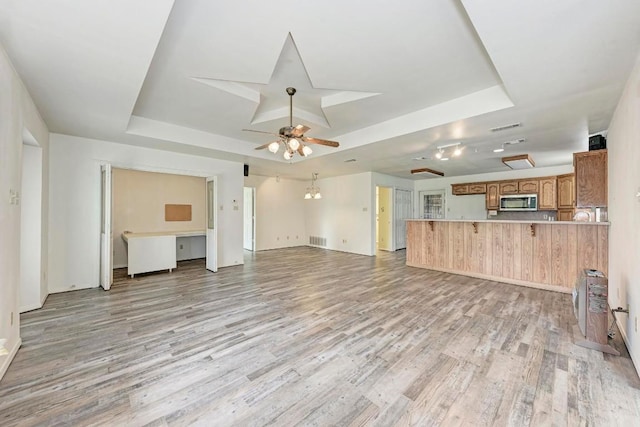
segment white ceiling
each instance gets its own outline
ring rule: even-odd
[[[500,160],[501,156],[529,153],[538,167],[570,164],[573,152],[587,150],[588,135],[606,130],[622,89],[640,50],[640,3],[636,0],[531,0],[514,2],[506,0],[372,1],[353,0],[306,2],[292,0],[213,2],[209,0],[90,0],[41,1],[33,0],[0,0],[0,39],[52,132],[62,133],[239,161],[250,164],[251,173],[307,179],[314,170],[324,177],[369,170],[406,178],[425,179],[424,175],[411,176],[410,169],[426,167],[442,171],[448,176],[507,170]],[[305,135],[339,141],[340,149],[313,145],[314,153],[304,160],[296,156],[291,164],[265,150],[253,150],[272,139],[267,135],[241,131],[245,128],[274,132],[289,122],[287,86],[296,87],[292,120],[312,128]],[[434,159],[435,147],[461,141],[465,148],[462,156],[445,162]],[[491,151],[503,142],[525,137],[525,143],[508,146],[503,154]],[[490,128],[517,122],[523,126],[503,132],[491,132]]]

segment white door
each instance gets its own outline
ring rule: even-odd
[[[411,190],[395,189],[395,215],[394,219],[395,225],[395,250],[406,249],[406,220],[412,218],[412,201],[413,193]]]
[[[206,194],[207,225],[206,236],[206,269],[216,273],[218,265],[217,260],[218,251],[217,250],[217,216],[216,212],[217,200],[217,177],[207,177]]]
[[[112,172],[110,164],[101,165],[101,251],[100,274],[100,284],[105,290],[109,290],[113,281],[112,225]]]
[[[251,187],[244,187],[244,210],[243,223],[244,227],[243,238],[243,245],[244,249],[254,251],[255,245],[255,209],[254,205],[255,193],[255,188]]]

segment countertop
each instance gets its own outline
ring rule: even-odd
[[[152,232],[138,232],[134,233],[128,232],[123,232],[122,235],[123,240],[126,242],[131,238],[155,237],[158,236],[169,236],[174,235],[177,237],[206,236],[206,230],[187,230],[185,231],[174,231]]]
[[[485,223],[512,223],[531,224],[554,225],[590,225],[609,226],[610,222],[597,222],[575,221],[559,221],[537,220],[494,220],[452,219],[407,219],[407,221],[421,221],[426,222],[430,221],[439,222],[452,222]]]

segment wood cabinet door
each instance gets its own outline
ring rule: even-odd
[[[539,199],[538,197],[539,207],[538,205],[539,210],[557,210],[557,177],[547,177],[539,180]]]
[[[557,221],[572,221],[574,213],[573,209],[559,209],[557,213]]]
[[[576,207],[607,207],[607,150],[596,150],[582,153],[574,153],[575,187],[576,192],[575,195]]]
[[[509,194],[518,194],[519,190],[518,183],[518,181],[505,181],[499,183],[499,193],[500,195]]]
[[[558,209],[572,209],[574,206],[574,189],[575,185],[574,174],[567,174],[558,176],[557,181],[557,190],[558,194],[557,201],[557,205]]]
[[[455,195],[464,195],[469,194],[469,185],[467,184],[452,184],[452,194]]]
[[[469,194],[485,194],[487,189],[487,187],[486,183],[472,183],[474,184],[469,184]]]
[[[499,194],[500,196],[499,187],[499,183],[487,183],[486,186],[486,210],[495,210],[499,209]]]
[[[539,190],[539,181],[536,179],[532,180],[522,180],[518,181],[518,193],[523,194],[537,194]]]

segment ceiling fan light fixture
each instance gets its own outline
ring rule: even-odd
[[[292,153],[288,150],[286,150],[283,155],[284,159],[287,160],[291,160],[292,156]]]
[[[310,147],[305,145],[302,149],[302,152],[305,157],[313,153],[313,151]]]
[[[291,150],[295,151],[296,150],[300,147],[300,142],[295,138],[290,138],[288,141],[288,146],[289,146]]]
[[[274,154],[278,152],[280,145],[281,144],[277,141],[274,141],[268,145],[268,149],[271,153],[275,153]]]

